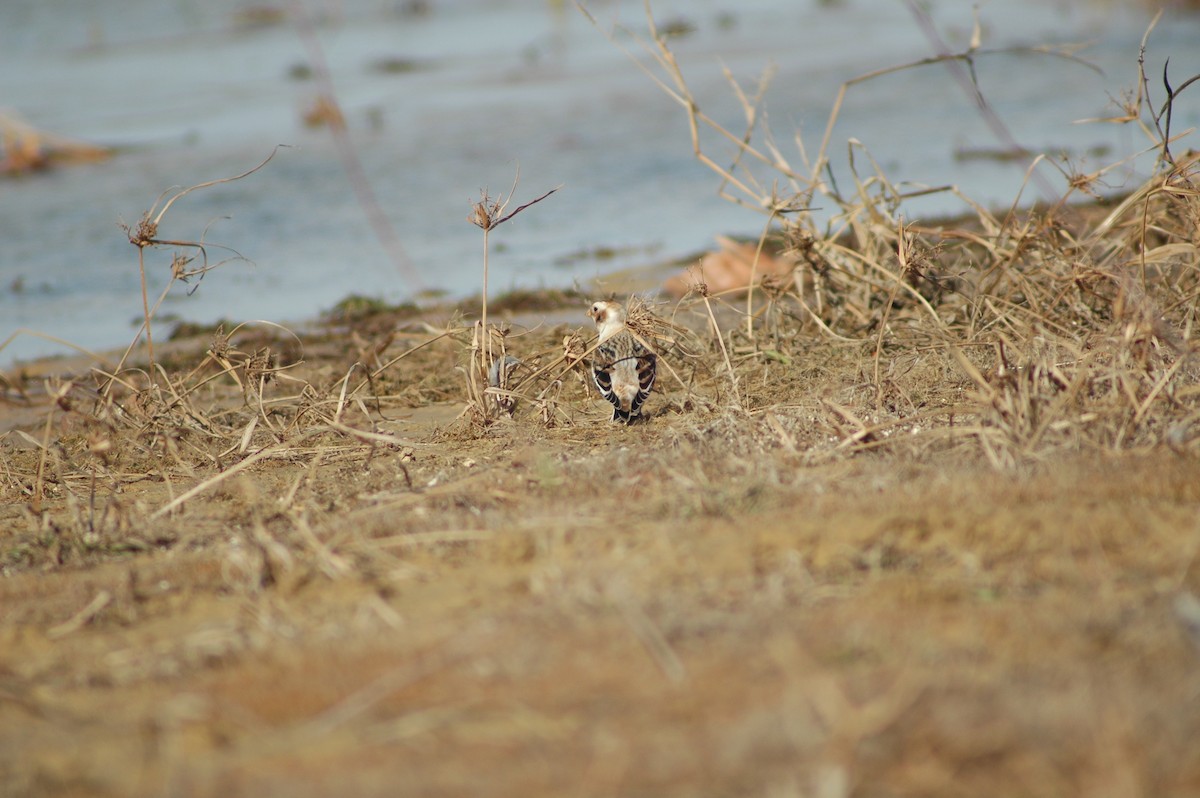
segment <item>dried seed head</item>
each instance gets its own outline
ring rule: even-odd
[[[209,352],[214,358],[221,359],[225,358],[228,354],[230,348],[229,337],[225,332],[223,323],[218,325],[209,346]]]
[[[269,347],[263,347],[255,352],[248,360],[246,366],[246,372],[247,378],[253,381],[257,381],[261,378],[266,384],[273,380],[276,357]]]
[[[582,360],[586,351],[586,347],[583,338],[577,333],[572,333],[565,336],[562,341],[563,347],[563,359],[571,366],[573,366]]]
[[[472,205],[472,212],[466,220],[486,231],[498,226],[511,219],[526,209],[556,192],[558,188],[552,189],[533,200],[518,207],[510,213],[505,212],[515,192],[516,182],[507,197],[501,196],[494,199],[489,195],[486,189],[481,189],[481,199]]]
[[[195,259],[180,252],[176,252],[173,256],[172,260],[171,269],[172,277],[185,282],[192,273],[188,271],[187,266]]]
[[[125,231],[131,244],[141,249],[153,244],[157,236],[157,223],[151,216],[149,211],[146,211],[135,226],[120,224],[121,228]]]
[[[500,201],[492,199],[485,190],[481,190],[481,199],[473,204],[471,213],[466,220],[484,230],[489,230],[498,224],[503,211],[503,206]]]
[[[760,289],[771,298],[778,299],[785,294],[791,283],[790,275],[786,277],[779,275],[764,275],[760,281]]]
[[[47,380],[46,385],[47,394],[53,397],[57,406],[63,411],[70,412],[72,408],[72,402],[70,396],[75,384],[73,380],[69,380],[60,382]]]

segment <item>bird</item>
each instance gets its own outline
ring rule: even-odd
[[[626,327],[626,309],[617,302],[601,300],[592,304],[587,314],[595,321],[600,339],[593,355],[592,370],[593,379],[600,392],[614,407],[612,422],[621,421],[627,424],[640,416],[642,406],[652,390],[656,376],[656,356]]]

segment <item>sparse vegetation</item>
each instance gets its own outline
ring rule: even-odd
[[[488,231],[517,213],[485,193],[470,219],[485,233],[479,322],[451,305],[394,308],[352,296],[303,335],[260,321],[149,347],[156,305],[144,297],[146,342],[115,365],[36,363],[6,377],[0,471],[0,793],[152,795],[484,794],[985,795],[1189,794],[1198,779],[1200,612],[1200,378],[1193,332],[1200,298],[1198,156],[1177,147],[1169,112],[1185,81],[1155,106],[1144,80],[1123,120],[1149,134],[1159,165],[1142,187],[1113,202],[988,211],[939,225],[900,218],[900,192],[874,164],[842,193],[828,176],[827,139],[800,170],[755,135],[758,100],[745,97],[748,131],[726,132],[704,115],[651,19],[649,70],[690,117],[736,147],[732,162],[695,149],[740,203],[764,211],[764,236],[754,249],[791,269],[751,270],[750,291],[711,292],[702,279],[678,302],[631,298],[629,327],[661,352],[649,423],[613,426],[586,379],[585,298],[569,292],[521,295],[488,306]],[[139,250],[167,243],[152,228],[174,198],[129,233]],[[815,195],[838,212],[821,228],[806,211]],[[1082,193],[1100,174],[1076,176]]]

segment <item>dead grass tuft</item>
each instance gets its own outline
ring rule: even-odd
[[[1159,156],[1156,173],[1112,209],[1067,205],[1073,193],[1087,192],[1106,170],[1076,177],[1066,195],[1043,209],[995,214],[969,202],[971,216],[938,225],[912,223],[899,216],[904,191],[891,183],[860,143],[849,143],[852,181],[844,193],[828,171],[828,133],[812,157],[796,137],[803,169],[793,167],[759,125],[763,84],[752,96],[731,82],[748,121],[746,131],[728,131],[703,112],[667,42],[649,15],[649,38],[625,30],[646,57],[634,61],[688,116],[696,157],[720,176],[722,196],[764,213],[768,221],[757,248],[738,244],[740,280],[715,295],[704,281],[707,260],[680,286],[700,295],[681,302],[680,313],[708,319],[705,361],[726,363],[726,405],[787,416],[786,376],[771,375],[817,359],[816,350],[842,347],[863,359],[855,386],[810,386],[833,411],[833,431],[850,451],[869,446],[920,447],[927,439],[969,445],[1001,468],[1064,451],[1122,450],[1162,445],[1195,450],[1197,361],[1193,332],[1200,285],[1197,231],[1197,154],[1172,154],[1171,107],[1190,81],[1169,85],[1162,106],[1152,107],[1145,74],[1122,122],[1140,127]],[[964,62],[981,57],[978,29],[969,49],[898,68]],[[822,229],[807,210],[816,196],[836,213]],[[891,68],[847,81],[826,128],[831,129],[847,89],[896,70]],[[711,154],[704,133],[732,149],[733,156]],[[742,309],[723,299],[749,285]],[[777,253],[764,250],[767,240],[786,242]]]

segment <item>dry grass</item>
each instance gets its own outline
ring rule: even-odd
[[[648,424],[613,426],[584,374],[590,344],[581,301],[559,313],[568,323],[527,324],[528,296],[472,326],[451,309],[341,315],[303,337],[264,322],[217,329],[206,341],[169,341],[119,367],[42,363],[5,376],[7,409],[0,467],[0,793],[7,795],[566,795],[1186,795],[1198,792],[1200,573],[1200,389],[1193,332],[1198,296],[1196,157],[1171,152],[1165,115],[1139,100],[1137,120],[1159,140],[1160,168],[1141,188],[1114,204],[989,213],[942,225],[913,225],[896,216],[896,189],[874,168],[844,197],[823,181],[820,156],[791,198],[764,197],[768,234],[795,269],[741,297],[697,291],[674,305],[631,300],[631,327],[662,354]],[[646,42],[697,126],[707,125],[665,43]],[[732,140],[740,163],[778,170],[782,157],[773,145],[754,146],[754,127]],[[827,230],[803,212],[815,191],[840,211]],[[717,166],[729,185],[752,189],[766,180]]]
[[[843,193],[829,170],[830,134],[846,93],[859,83],[902,69],[944,64],[953,68],[986,56],[978,26],[968,49],[856,77],[842,86],[816,154],[811,157],[798,136],[795,142],[804,168],[792,166],[769,135],[760,131],[762,83],[752,96],[729,78],[744,107],[746,131],[728,131],[703,112],[647,7],[649,38],[626,31],[645,56],[634,61],[688,114],[695,156],[721,178],[722,195],[767,218],[758,252],[771,234],[782,238],[794,266],[790,274],[753,280],[742,309],[726,303],[728,325],[717,324],[706,285],[695,283],[706,316],[730,375],[735,404],[739,386],[728,353],[736,350],[742,369],[771,361],[801,361],[815,336],[845,346],[869,362],[859,388],[874,399],[862,414],[833,408],[863,442],[882,444],[872,427],[881,422],[889,433],[903,432],[906,447],[934,440],[970,444],[1000,467],[1065,451],[1121,450],[1165,444],[1188,447],[1195,442],[1197,364],[1192,336],[1200,287],[1196,230],[1200,217],[1196,153],[1174,154],[1178,134],[1170,128],[1174,101],[1195,79],[1168,84],[1162,105],[1154,106],[1145,74],[1113,123],[1136,125],[1159,157],[1156,174],[1102,216],[1067,205],[1074,193],[1089,195],[1108,169],[1071,176],[1069,193],[1043,209],[995,214],[968,201],[974,215],[955,224],[931,226],[908,223],[900,214],[904,192],[892,183],[859,143],[850,142],[852,185]],[[819,195],[821,206],[838,210],[824,228],[807,211]],[[736,153],[722,162],[705,149],[711,136]],[[916,386],[896,375],[914,372],[936,378]],[[1042,160],[1031,155],[1031,177]]]

